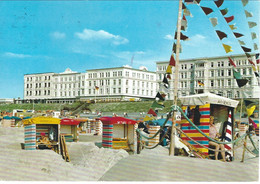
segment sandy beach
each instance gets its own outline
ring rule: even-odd
[[[42,150],[30,151],[21,149],[21,145],[24,141],[24,128],[0,128],[0,180],[5,181],[259,181],[259,159],[246,152],[244,164],[240,162],[242,154],[242,146],[236,149],[234,162],[225,163],[220,161],[183,157],[172,157],[168,156],[168,149],[160,146],[152,150],[143,150],[140,155],[129,155],[125,150],[116,150],[100,148],[95,145],[95,141],[101,139],[93,136],[91,140],[86,136],[84,142],[72,142],[67,144],[71,160],[71,162],[65,162],[60,155],[50,150]],[[254,136],[254,140],[258,143],[258,137]],[[252,149],[252,146],[248,141],[248,147]]]

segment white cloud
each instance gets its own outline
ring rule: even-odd
[[[21,54],[14,53],[10,52],[6,52],[5,54],[4,52],[4,56],[14,58],[26,58],[33,57],[31,55]]]
[[[56,39],[62,39],[66,37],[66,34],[61,32],[56,31],[56,32],[51,33],[51,36]]]
[[[167,35],[165,35],[164,39],[170,40],[174,40],[174,36],[173,36],[169,34]]]
[[[82,40],[111,40],[114,45],[116,45],[125,44],[129,42],[128,39],[125,38],[118,35],[114,35],[110,33],[103,30],[96,31],[94,30],[88,29],[84,29],[83,32],[76,32],[75,35],[78,38]]]

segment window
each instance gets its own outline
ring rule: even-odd
[[[89,94],[91,94],[91,89],[89,89]]]
[[[231,70],[232,69],[228,69],[228,76],[231,76],[232,75]]]
[[[228,85],[230,88],[231,84],[231,79],[228,79]]]
[[[126,77],[129,77],[129,73],[130,72],[126,71]]]
[[[116,91],[116,88],[113,88],[113,92],[115,95]]]
[[[214,63],[212,61],[211,63],[211,67],[214,67]]]
[[[126,80],[126,85],[128,85],[128,80]]]
[[[121,91],[121,88],[118,88],[118,92],[120,95]]]
[[[133,79],[133,86],[135,86],[135,81]]]
[[[121,79],[119,79],[118,82],[119,85],[121,85]]]
[[[135,89],[133,89],[132,93],[135,94]]]
[[[118,76],[122,76],[122,71],[118,71]]]
[[[113,80],[113,85],[116,85],[116,80]]]
[[[209,82],[211,83],[211,87],[215,86],[214,85],[214,81],[212,80]]]
[[[126,93],[128,93],[128,88],[126,88]]]
[[[113,72],[113,77],[116,77],[117,76],[117,72]]]

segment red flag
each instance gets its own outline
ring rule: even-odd
[[[167,78],[170,79],[171,79],[171,78],[170,74],[167,74]]]
[[[257,126],[255,122],[249,117],[249,123],[250,123],[255,127],[253,128],[257,128]]]
[[[175,61],[173,53],[171,56],[169,65],[174,66],[175,66],[176,62]]]
[[[147,114],[150,114],[154,116],[158,116],[157,115],[154,110],[153,112],[153,109],[150,109]]]
[[[236,65],[230,57],[228,57],[229,59],[230,64],[234,66],[235,68],[236,66]]]
[[[228,23],[234,20],[234,16],[229,16],[231,17],[224,17],[227,23]]]
[[[257,59],[256,62],[258,65],[260,63],[260,59]]]
[[[188,20],[186,18],[184,14],[182,18],[182,19],[186,21]]]
[[[249,63],[250,62],[254,67],[255,65],[252,60],[248,59]]]

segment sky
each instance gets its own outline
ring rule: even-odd
[[[72,71],[83,72],[89,69],[93,69],[131,65],[131,59],[133,68],[145,66],[152,71],[156,71],[156,61],[169,61],[173,43],[173,36],[176,29],[178,10],[178,0],[166,1],[95,1],[21,1],[0,1],[0,8],[0,92],[0,98],[23,98],[23,78],[25,74],[51,72],[60,73],[69,67]],[[189,37],[189,41],[183,41],[180,59],[188,59],[201,57],[228,56],[235,54],[244,54],[224,19],[212,0],[202,0],[200,5],[211,8],[215,11],[207,17],[197,4],[186,5],[193,17],[187,17],[188,29],[183,34]],[[247,47],[252,47],[251,32],[255,32],[259,35],[255,41],[260,46],[259,41],[260,1],[256,0],[250,0],[247,6],[243,7],[240,0],[225,0],[221,8],[228,8],[229,12],[225,17],[234,15],[235,19],[230,23],[236,23],[237,31],[245,35],[240,39],[245,41]],[[215,31],[217,29],[224,32],[229,36],[220,42]],[[213,29],[208,17],[217,17],[219,24]],[[231,45],[233,52],[226,54],[221,43]],[[247,20],[257,22],[257,26],[250,29],[247,24]],[[254,16],[246,19],[244,12],[244,8]]]

